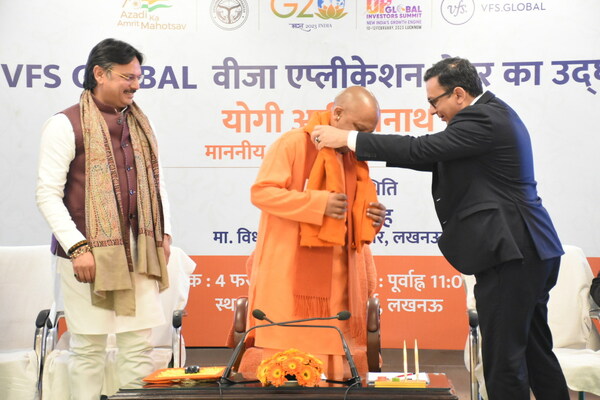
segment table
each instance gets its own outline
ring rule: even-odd
[[[377,400],[391,400],[395,399],[410,400],[459,400],[451,383],[444,373],[429,373],[430,383],[427,388],[377,388],[366,386],[348,388],[342,385],[332,385],[328,387],[305,388],[296,386],[268,387],[262,387],[258,384],[221,385],[220,389],[217,383],[199,383],[193,386],[178,386],[158,387],[150,385],[141,389],[123,389],[108,399],[115,400],[142,400],[151,399],[188,400],[197,399],[218,400],[222,399],[235,400],[257,399],[300,400],[308,399],[315,400],[354,399]]]

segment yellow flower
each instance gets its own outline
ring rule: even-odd
[[[259,365],[257,373],[257,378],[262,382],[266,382],[266,378],[269,370],[269,366],[267,365],[263,365],[263,363],[260,364],[262,365]]]

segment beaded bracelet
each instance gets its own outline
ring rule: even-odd
[[[91,251],[91,247],[87,244],[85,244],[73,251],[70,255],[70,259],[73,260],[81,255]]]
[[[76,250],[81,247],[88,244],[87,240],[82,240],[71,246],[67,253],[70,255]]]

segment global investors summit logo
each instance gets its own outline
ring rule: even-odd
[[[248,17],[248,6],[245,0],[213,0],[210,7],[210,13],[212,21],[220,28],[226,30],[233,30],[237,29],[245,23]]]
[[[423,12],[421,5],[403,4],[396,0],[367,0],[366,11],[366,30],[393,30],[416,29],[422,29],[423,23]]]
[[[443,18],[449,23],[453,25],[461,25],[467,23],[471,19],[474,14],[475,10],[475,5],[474,0],[443,0],[441,4],[441,13]]]

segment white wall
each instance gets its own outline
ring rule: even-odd
[[[497,3],[485,0],[388,1],[386,5],[419,7],[419,16],[380,18],[376,21],[412,20],[419,29],[375,30],[367,22],[367,9],[374,10],[379,3],[367,0],[341,1],[347,14],[338,20],[317,18],[319,0],[228,0],[231,5],[242,4],[247,21],[235,29],[225,30],[216,25],[210,9],[216,1],[164,0],[149,3],[170,6],[149,12],[140,7],[148,2],[126,0],[31,2],[0,0],[0,116],[0,245],[46,244],[51,233],[36,208],[34,195],[40,128],[47,117],[77,102],[81,90],[73,84],[72,71],[85,62],[91,47],[104,38],[113,37],[130,42],[147,56],[146,63],[160,72],[173,68],[179,89],[170,84],[138,91],[135,98],[157,127],[172,206],[176,244],[192,255],[243,255],[251,252],[252,243],[237,243],[237,228],[257,229],[258,211],[249,203],[249,190],[261,159],[214,160],[206,155],[205,145],[240,145],[243,139],[254,145],[269,145],[279,134],[267,131],[266,121],[239,133],[223,125],[223,110],[241,110],[235,103],[243,100],[251,110],[264,110],[266,102],[275,102],[282,111],[280,131],[295,127],[293,110],[323,109],[343,87],[326,82],[323,88],[303,78],[300,90],[289,84],[286,66],[331,65],[332,57],[340,56],[348,65],[358,65],[351,56],[359,56],[365,64],[378,66],[370,71],[381,77],[380,68],[386,64],[420,64],[424,70],[446,54],[468,58],[475,63],[493,63],[486,87],[514,107],[527,125],[532,136],[539,191],[564,243],[579,245],[589,256],[600,257],[600,215],[596,207],[600,192],[598,150],[600,139],[596,119],[600,105],[600,2],[589,0]],[[398,182],[397,196],[382,196],[382,201],[393,210],[393,224],[386,231],[440,231],[429,196],[429,176],[421,173],[387,169],[373,163],[373,178],[391,177]],[[275,66],[274,87],[243,86],[229,90],[215,84],[213,67],[223,66],[225,57],[234,57],[241,66]],[[378,80],[368,86],[379,99],[382,109],[427,109],[425,89],[413,80],[396,87],[395,76],[390,89]],[[517,85],[506,80],[504,63],[535,62],[539,63],[539,85],[532,78]],[[374,254],[403,255],[439,255],[436,244],[391,245],[374,244]],[[595,61],[571,64],[566,85],[553,82],[562,79],[556,61]],[[213,241],[214,231],[228,231],[234,243],[222,244]],[[410,123],[409,134],[423,134],[429,131]],[[432,132],[443,129],[443,123],[435,119]],[[157,20],[163,29],[148,29]],[[574,70],[583,66],[588,69],[574,76]],[[392,126],[382,126],[383,132],[393,132]],[[283,3],[297,3],[296,11]]]

